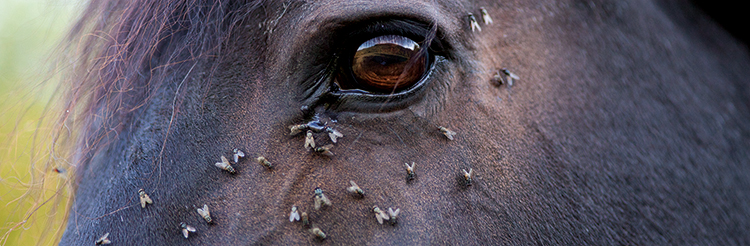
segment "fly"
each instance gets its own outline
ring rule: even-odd
[[[109,233],[105,233],[104,235],[95,241],[95,245],[104,245],[109,244],[112,242],[108,239]]]
[[[214,163],[216,164],[214,165],[224,170],[230,172],[228,173],[235,174],[236,172],[234,168],[233,168],[225,156],[221,156],[221,162]]]
[[[185,224],[187,223],[181,222],[180,226],[181,228],[182,233],[185,238],[188,238],[190,232],[194,232],[197,230],[192,226]]]
[[[244,158],[245,157],[245,153],[242,151],[236,148],[232,151],[234,152],[233,157],[234,163],[238,163],[240,158]]]
[[[142,208],[145,208],[146,204],[151,204],[154,202],[150,198],[146,193],[144,189],[139,189],[138,192],[139,197]]]
[[[272,169],[274,167],[265,157],[261,156],[256,158],[256,162],[257,162],[263,166],[269,169]]]
[[[443,135],[450,140],[454,140],[454,137],[456,134],[457,133],[445,127],[441,126],[438,127],[438,128]]]
[[[464,169],[462,169],[463,172],[463,176],[466,182],[467,187],[472,185],[473,177],[473,170],[471,167],[470,170],[468,172]]]
[[[493,21],[491,17],[489,15],[487,11],[484,7],[480,7],[480,10],[483,21],[485,25],[488,25],[493,23]]]
[[[355,182],[350,180],[350,182],[351,186],[347,188],[348,191],[359,196],[360,198],[363,197],[364,197],[364,192]]]
[[[297,206],[293,206],[291,209],[291,211],[289,219],[290,222],[298,221],[300,220],[300,216],[297,210]]]
[[[407,174],[407,179],[409,180],[413,180],[415,176],[415,169],[414,171],[415,162],[411,162],[413,163],[410,165],[407,163],[405,163]]]
[[[314,208],[317,210],[319,210],[322,204],[324,204],[328,206],[331,206],[332,203],[331,202],[324,194],[322,189],[318,187],[319,188],[315,188],[314,193],[315,193],[314,198]]]
[[[481,28],[478,23],[476,19],[472,13],[468,13],[469,21],[470,19],[470,24],[472,32],[476,31],[474,30],[482,31]]]
[[[208,206],[205,203],[203,207],[204,208],[198,208],[197,211],[202,218],[208,223],[212,223],[212,220]]]
[[[389,220],[390,217],[382,210],[377,206],[375,206],[373,207],[373,211],[375,214],[376,220],[377,220],[379,224],[383,224],[383,220]]]

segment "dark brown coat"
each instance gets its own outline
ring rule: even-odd
[[[61,245],[88,245],[108,231],[112,245],[239,245],[247,244],[416,245],[560,244],[573,245],[750,244],[747,230],[750,226],[750,119],[747,50],[692,8],[675,2],[627,1],[341,1],[237,3],[179,2],[96,1],[75,31],[79,35],[95,32],[98,38],[87,38],[72,96],[85,99],[78,113],[80,136],[76,198]],[[437,27],[436,40],[445,45],[422,93],[388,102],[392,109],[369,101],[321,96],[330,86],[319,81],[339,49],[362,24],[402,19]],[[332,149],[332,158],[304,150],[304,134],[289,136],[288,126],[308,122],[316,112],[344,135]],[[300,223],[287,220],[292,205],[309,214],[310,221],[328,236],[321,242]],[[397,226],[377,224],[372,206],[401,208]],[[222,155],[230,157],[234,148],[242,149],[248,156],[235,165],[235,176],[214,166]],[[472,33],[467,13],[472,12],[481,22],[480,7],[485,7],[495,23]],[[491,79],[503,67],[521,77],[512,87],[495,85]],[[320,187],[333,204],[314,211],[313,189]],[[366,192],[362,200],[346,192],[351,179]],[[214,222],[207,225],[195,210],[207,203]],[[143,188],[154,202],[141,209],[137,191]],[[182,221],[198,229],[185,240],[179,226]],[[437,128],[444,125],[457,133],[453,142],[446,139]],[[404,163],[415,162],[416,179],[408,181]],[[462,169],[475,170],[471,187],[464,183]],[[253,161],[260,155],[275,166],[271,170]],[[324,133],[314,135],[319,146],[330,142]]]

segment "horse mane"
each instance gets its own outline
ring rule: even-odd
[[[255,9],[262,5],[262,1],[244,1],[172,0],[158,1],[136,0],[114,0],[110,1],[90,1],[56,51],[58,57],[57,66],[63,68],[63,78],[57,86],[56,95],[42,117],[53,119],[54,128],[40,134],[50,138],[48,160],[36,160],[44,164],[41,170],[34,170],[31,189],[42,190],[53,181],[46,179],[47,175],[57,175],[58,170],[65,170],[67,179],[62,185],[58,184],[52,196],[43,192],[29,192],[19,199],[29,200],[34,205],[26,211],[25,219],[11,227],[0,240],[1,245],[13,229],[19,229],[37,218],[47,223],[44,236],[37,241],[39,245],[53,237],[55,243],[61,236],[73,202],[78,179],[82,178],[92,157],[117,139],[126,139],[130,136],[121,135],[137,116],[140,108],[148,104],[150,98],[168,85],[167,75],[186,70],[187,65],[203,60],[221,57],[222,50],[232,31]],[[51,216],[38,212],[39,208],[51,204],[54,209],[64,209],[64,216]]]
[[[87,165],[92,155],[118,137],[124,126],[129,125],[139,108],[145,105],[149,98],[165,86],[167,75],[181,69],[184,64],[211,57],[220,56],[223,44],[235,26],[244,18],[243,14],[258,6],[258,2],[246,3],[198,0],[188,1],[146,1],[117,0],[113,1],[92,1],[72,29],[66,40],[70,43],[71,70],[64,82],[63,88],[71,88],[63,99],[65,110],[59,123],[73,128],[74,132],[81,133],[72,142],[76,147],[73,162],[79,169]]]

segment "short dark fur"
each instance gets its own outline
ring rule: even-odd
[[[439,245],[534,244],[595,245],[694,244],[709,245],[750,244],[750,194],[750,90],[747,84],[750,64],[747,49],[690,7],[671,2],[628,1],[551,1],[417,2],[401,5],[393,1],[253,2],[94,1],[71,35],[82,42],[70,94],[70,108],[79,130],[77,195],[61,245],[87,245],[105,233],[117,245],[362,244]],[[333,148],[333,157],[312,154],[303,149],[304,136],[289,136],[289,125],[305,123],[311,119],[301,110],[305,81],[325,67],[323,56],[333,42],[327,30],[343,21],[386,16],[433,21],[439,28],[437,38],[450,45],[451,56],[438,65],[424,96],[404,109],[382,114],[318,109],[344,135]],[[243,149],[250,159],[263,155],[274,163],[273,171],[247,160],[235,165],[235,176],[213,166],[222,155],[231,157],[233,148]],[[316,240],[302,224],[287,221],[292,205],[309,214],[310,223],[326,233],[325,241]],[[401,208],[397,226],[378,224],[371,210],[372,206]],[[466,12],[479,16],[479,7],[486,7],[496,23],[471,33]],[[489,80],[503,66],[522,77],[513,87],[495,87]],[[322,187],[333,204],[317,211],[313,209],[313,187]],[[362,199],[352,199],[345,189],[353,179],[368,195]],[[418,175],[412,182],[405,182],[404,163],[416,162]],[[208,226],[194,209],[207,203],[214,223]],[[141,209],[136,192],[142,187],[154,202]],[[197,227],[187,240],[180,233],[181,221]],[[462,185],[462,169],[474,169],[471,186]],[[436,128],[443,125],[458,133],[449,142]],[[323,133],[314,136],[321,147],[329,142]]]

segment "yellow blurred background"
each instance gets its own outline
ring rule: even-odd
[[[64,213],[69,201],[69,186],[65,175],[51,172],[50,167],[66,160],[50,154],[51,139],[56,105],[49,103],[56,90],[61,73],[65,68],[55,67],[60,63],[56,54],[60,52],[58,46],[75,18],[82,8],[82,3],[78,0],[0,0],[0,245],[55,245],[64,227]]]

